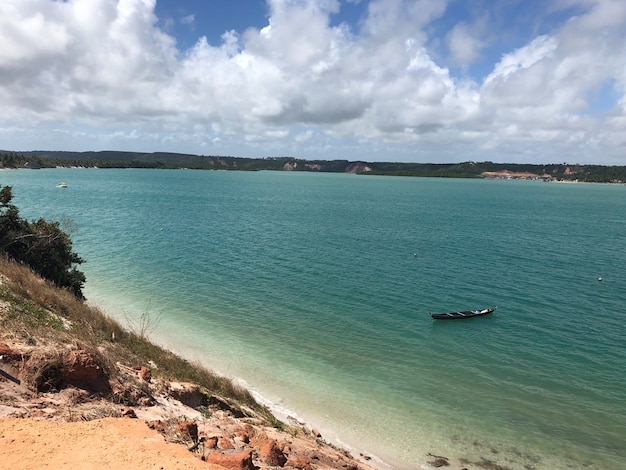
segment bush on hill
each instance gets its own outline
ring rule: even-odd
[[[83,298],[82,290],[85,280],[85,275],[75,267],[84,261],[72,250],[72,242],[69,234],[62,230],[59,222],[47,221],[41,218],[35,221],[30,222],[20,217],[17,207],[11,203],[12,199],[12,187],[4,186],[0,191],[0,251],[13,260],[27,265],[44,278],[63,288],[67,288],[78,298]]]

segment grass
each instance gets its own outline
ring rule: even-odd
[[[8,260],[0,255],[0,325],[4,334],[32,344],[61,343],[70,344],[98,355],[112,372],[117,362],[134,366],[148,366],[153,362],[157,367],[151,367],[153,375],[171,381],[193,382],[203,387],[208,395],[217,395],[234,407],[247,406],[265,418],[268,425],[280,428],[284,425],[264,407],[258,404],[247,390],[216,374],[199,364],[191,362],[160,346],[149,341],[145,334],[126,330],[116,321],[99,310],[81,301],[68,291],[61,289],[42,279],[28,268]]]

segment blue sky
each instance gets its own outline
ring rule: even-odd
[[[10,150],[108,150],[159,151],[249,157],[284,156],[313,159],[434,162],[479,161],[550,163],[558,162],[626,165],[626,3],[622,0],[172,0],[3,0],[0,5],[0,104],[5,112],[0,118],[0,148]]]
[[[234,30],[241,34],[250,27],[260,29],[267,25],[269,12],[266,1],[246,0],[235,1],[221,0],[189,1],[163,0],[156,3],[155,12],[158,18],[158,25],[177,39],[179,48],[187,49],[195,44],[200,36],[205,36],[210,44],[217,46],[222,42],[222,35],[227,31]]]

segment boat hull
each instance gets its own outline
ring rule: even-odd
[[[497,307],[478,310],[472,310],[462,311],[443,313],[430,313],[430,315],[433,319],[440,320],[452,320],[465,319],[488,315],[494,312]]]

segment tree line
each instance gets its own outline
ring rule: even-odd
[[[360,173],[396,176],[471,178],[482,178],[487,171],[494,173],[507,171],[517,173],[526,173],[557,180],[589,182],[626,182],[626,166],[612,166],[569,164],[514,164],[486,162],[471,162],[437,164],[431,163],[372,162],[341,160],[309,160],[291,157],[250,158],[226,156],[209,156],[160,152],[148,153],[112,151],[90,152],[41,151],[37,152],[0,152],[0,166],[7,168],[21,168],[26,166],[33,168],[76,167],[172,169],[187,168],[191,169],[248,171],[271,170],[278,171],[351,172],[356,166],[363,168]]]

